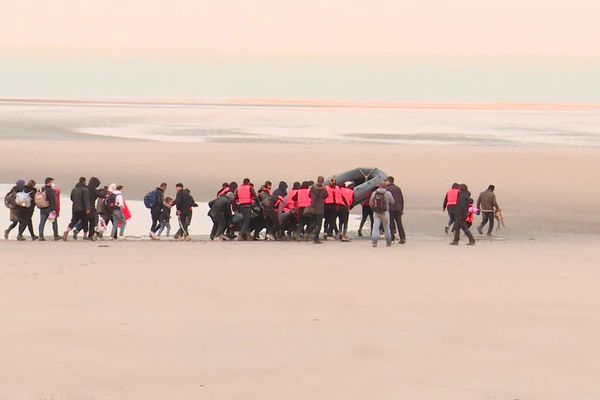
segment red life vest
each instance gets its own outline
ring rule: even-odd
[[[287,201],[286,208],[290,209],[294,209],[298,207],[297,203],[297,199],[296,201],[293,200],[294,196],[298,193],[298,190],[294,190],[293,188],[288,195]]]
[[[336,193],[339,193],[339,187],[337,186],[333,187],[333,188],[329,185],[325,187],[328,195],[325,200],[324,203],[327,205],[337,204],[336,197]]]
[[[453,206],[457,205],[458,201],[459,193],[459,189],[450,189],[447,193],[447,201],[446,206]]]
[[[354,201],[354,190],[349,188],[343,188],[341,189],[343,200],[344,198],[345,204],[343,204],[349,208],[353,207],[352,206]]]
[[[267,188],[269,187],[262,186],[259,192],[259,193],[263,193],[263,192],[268,194],[270,197],[272,194],[271,189]]]
[[[237,192],[237,201],[238,205],[245,205],[252,204],[253,201],[251,191],[251,186],[249,185],[242,185],[238,187]]]
[[[231,191],[229,187],[224,187],[218,192],[217,197],[220,197],[225,195]]]
[[[346,206],[343,195],[343,189],[346,189],[339,186],[338,186],[334,189],[335,197],[335,201],[336,205],[341,206]]]
[[[470,212],[468,212],[466,220],[467,223],[472,223],[474,219],[474,213]],[[471,205],[473,204],[469,205],[469,208],[473,206]]]
[[[305,208],[310,206],[311,202],[310,193],[310,189],[300,189],[298,192],[298,197],[297,202],[298,208]]]

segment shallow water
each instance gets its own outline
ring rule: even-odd
[[[510,110],[480,110],[400,109],[257,106],[225,106],[149,104],[95,105],[22,104],[0,103],[0,139],[26,139],[69,140],[114,139],[145,140],[168,142],[273,143],[318,143],[401,144],[481,146],[533,146],[600,147],[600,111],[584,111]]]

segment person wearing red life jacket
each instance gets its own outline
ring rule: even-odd
[[[272,194],[272,184],[270,181],[266,181],[264,185],[259,189],[258,194],[259,196],[264,193],[265,193],[269,196],[273,195]]]
[[[340,188],[341,194],[341,204],[338,203],[339,227],[340,230],[339,237],[340,241],[348,242],[347,232],[349,219],[349,213],[354,201],[354,183],[351,181],[346,181],[344,186]]]
[[[243,241],[248,240],[248,230],[249,230],[253,204],[258,202],[257,196],[250,182],[250,178],[245,178],[242,185],[239,186],[235,192],[234,197],[235,202],[238,206],[239,210],[243,217],[243,220],[238,240]]]
[[[333,236],[339,232],[337,226],[336,222],[338,214],[338,207],[341,200],[341,192],[335,177],[333,177],[325,188],[327,192],[327,196],[325,200],[324,217],[325,222],[323,230],[325,234],[324,237],[325,240]]]
[[[447,226],[445,228],[445,232],[447,235],[455,221],[455,215],[454,210],[458,202],[459,192],[459,184],[455,182],[448,191],[445,196],[443,203],[443,211],[447,211],[449,218]]]
[[[284,207],[283,212],[289,214],[286,218],[286,226],[288,227],[288,231],[290,235],[297,230],[298,223],[297,222],[298,207],[297,202],[297,194],[301,186],[300,182],[294,182],[292,188],[288,194],[286,198]]]
[[[303,181],[301,185],[296,194],[292,198],[297,208],[297,222],[296,239],[300,235],[304,235],[305,231],[305,226],[310,223],[310,219],[304,216],[305,209],[309,207],[311,203],[310,194],[310,189],[309,182]]]
[[[224,196],[231,191],[229,183],[226,182],[222,184],[222,188],[218,191],[216,196],[217,198],[223,196]]]
[[[362,210],[362,214],[361,221],[359,226],[358,235],[359,237],[363,237],[362,230],[367,219],[367,217],[370,221],[370,226],[372,231],[372,229],[373,224],[374,220],[373,215],[373,211],[370,205],[370,202],[368,197],[366,200],[361,203]]]

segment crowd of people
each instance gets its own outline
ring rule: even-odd
[[[213,223],[210,240],[258,240],[264,229],[266,240],[285,240],[308,241],[318,244],[325,240],[348,241],[348,225],[350,212],[356,204],[354,181],[338,183],[334,176],[327,184],[321,175],[316,181],[294,182],[291,188],[283,180],[274,191],[271,182],[267,180],[258,190],[248,177],[239,186],[236,182],[224,183],[210,203],[208,215]],[[19,180],[5,197],[5,204],[10,210],[10,225],[3,234],[7,240],[12,230],[18,227],[17,240],[23,241],[25,230],[29,231],[32,240],[46,240],[44,233],[46,224],[50,221],[54,240],[69,240],[70,233],[75,240],[82,231],[84,240],[98,240],[108,233],[112,240],[123,239],[128,220],[132,217],[125,199],[124,186],[115,184],[101,187],[100,179],[81,177],[71,191],[72,217],[65,231],[60,235],[57,221],[60,214],[60,191],[55,186],[53,178],[48,177],[41,188],[36,188],[36,182]],[[407,243],[402,221],[404,201],[402,190],[395,184],[394,177],[389,176],[360,203],[363,212],[357,236],[362,237],[365,223],[370,219],[370,236],[374,248],[381,237],[385,238],[386,246]],[[476,243],[470,229],[475,215],[483,214],[482,223],[476,228],[481,235],[484,227],[488,226],[487,236],[492,235],[496,213],[500,211],[494,192],[495,187],[491,185],[474,201],[466,185],[454,183],[443,200],[443,210],[448,212],[449,219],[445,229],[446,234],[452,231],[454,238],[451,245],[459,245],[461,230],[468,237],[470,246]],[[177,240],[191,241],[189,230],[194,208],[198,206],[188,189],[181,183],[175,184],[176,198],[166,196],[168,183],[162,183],[144,197],[144,205],[149,209],[151,218],[150,239],[160,240],[163,234],[170,238],[173,207],[178,229],[173,237]],[[36,207],[40,214],[38,236],[34,233],[33,218]]]

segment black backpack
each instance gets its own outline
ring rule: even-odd
[[[372,205],[372,210],[375,212],[381,213],[387,211],[386,206],[385,196],[385,192],[383,193],[379,192],[375,192],[375,195],[371,207]]]

